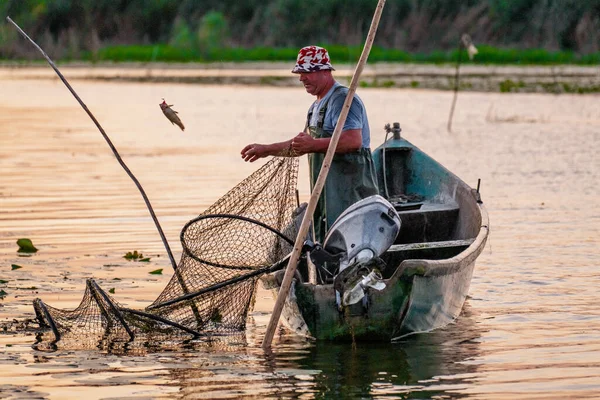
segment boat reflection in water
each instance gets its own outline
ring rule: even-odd
[[[406,337],[403,341],[392,345],[379,343],[359,343],[351,348],[347,345],[319,342],[310,350],[310,356],[304,359],[301,366],[322,371],[315,378],[315,389],[317,393],[326,394],[332,398],[357,398],[378,395],[396,395],[409,394],[411,398],[427,398],[445,393],[452,393],[453,398],[460,397],[460,390],[468,380],[474,376],[478,365],[466,362],[478,356],[479,348],[478,338],[482,335],[477,329],[467,302],[462,313],[455,323],[436,331]]]
[[[448,395],[454,398],[462,397],[461,390],[465,389],[477,372],[478,364],[468,362],[480,356],[479,342],[482,332],[475,322],[476,318],[467,302],[460,317],[454,323],[433,332],[413,335],[393,344],[378,342],[359,342],[355,344],[327,342],[323,341],[307,342],[292,334],[280,338],[274,354],[265,355],[259,347],[241,347],[236,351],[218,351],[203,355],[195,354],[192,362],[193,368],[175,368],[170,371],[173,385],[180,386],[180,392],[187,398],[223,398],[253,396],[260,398],[360,398],[378,396],[429,398],[433,396]],[[204,360],[199,363],[197,356]],[[188,367],[191,360],[186,360]]]

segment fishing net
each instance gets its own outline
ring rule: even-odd
[[[117,302],[91,279],[87,280],[84,298],[75,310],[61,310],[45,304],[39,299],[34,300],[34,310],[43,329],[40,335],[42,342],[60,343],[67,346],[69,342],[114,343],[141,340],[152,343],[177,340],[181,337],[213,336],[239,332],[245,329],[247,315],[253,304],[257,281],[262,274],[284,267],[292,250],[299,224],[294,212],[297,207],[296,189],[298,168],[298,158],[276,157],[237,185],[199,216],[185,224],[180,236],[183,249],[181,259],[171,280],[154,302],[143,310],[128,309]]]

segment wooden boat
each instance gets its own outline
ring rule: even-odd
[[[458,316],[468,293],[476,259],[484,248],[488,235],[488,216],[478,192],[408,141],[400,136],[399,124],[395,123],[393,128],[387,128],[394,136],[373,152],[381,195],[393,206],[401,220],[400,230],[393,244],[380,257],[386,264],[380,275],[386,287],[381,290],[366,289],[367,300],[340,308],[333,283],[311,281],[307,261],[299,263],[296,282],[284,307],[282,318],[283,325],[300,334],[310,336],[318,340],[347,340],[392,341],[411,334],[428,331],[445,326]],[[263,283],[276,294],[284,271],[278,271],[263,277]]]

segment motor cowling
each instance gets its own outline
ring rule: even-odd
[[[330,228],[323,244],[323,249],[331,254],[342,255],[339,262],[339,273],[355,262],[365,262],[384,253],[394,242],[399,232],[401,224],[400,217],[392,205],[380,195],[374,195],[358,201],[344,211]]]

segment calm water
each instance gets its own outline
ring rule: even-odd
[[[411,337],[399,344],[357,345],[310,344],[291,336],[276,337],[273,354],[265,354],[259,346],[274,301],[261,290],[246,336],[221,342],[147,352],[144,348],[108,353],[95,350],[36,351],[32,332],[19,330],[0,333],[0,398],[51,398],[56,399],[145,398],[462,398],[497,399],[600,398],[600,172],[600,112],[598,96],[460,93],[454,120],[454,133],[445,132],[452,93],[387,89],[358,90],[368,107],[374,145],[384,140],[383,124],[400,121],[405,136],[474,187],[480,177],[482,196],[490,214],[491,234],[486,248],[478,260],[467,304],[457,322],[443,330]],[[0,323],[33,317],[32,300],[37,297],[58,308],[75,308],[83,295],[85,278],[94,277],[104,289],[115,288],[115,299],[126,306],[141,309],[155,299],[171,276],[169,261],[142,199],[87,116],[59,80],[21,80],[5,76],[0,83],[0,277],[6,296],[0,303]],[[238,154],[248,142],[283,140],[298,132],[304,125],[304,113],[311,99],[301,88],[282,88],[74,82],[74,87],[103,126],[149,196],[178,259],[181,249],[178,238],[180,228],[260,165],[243,163]],[[158,106],[162,97],[174,104],[187,128],[183,133],[166,121]],[[29,237],[41,251],[30,257],[17,256],[16,239]],[[152,258],[149,264],[126,262],[121,256],[135,249]],[[305,200],[308,195],[306,161],[302,160],[300,193]],[[164,275],[148,275],[148,271],[164,267]],[[11,264],[23,266],[11,271]]]

